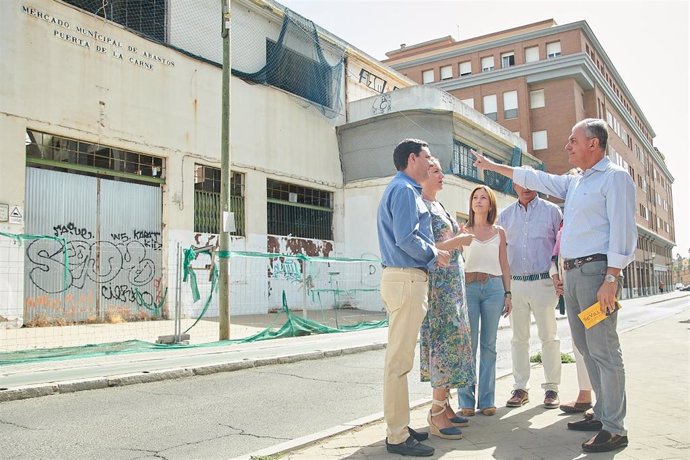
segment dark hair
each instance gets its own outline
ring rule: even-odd
[[[479,190],[485,190],[489,199],[490,205],[490,209],[487,216],[487,220],[490,225],[492,225],[495,223],[497,216],[497,205],[496,198],[495,194],[492,189],[485,185],[480,185],[475,187],[471,193],[469,201],[469,212],[468,227],[474,227],[474,222],[475,214],[472,208],[472,203],[475,193]]]
[[[418,139],[409,138],[403,140],[395,147],[393,157],[395,167],[398,171],[402,171],[407,168],[409,155],[412,153],[418,156],[424,147],[428,147],[428,143]]]
[[[607,147],[608,133],[607,124],[604,120],[600,119],[591,118],[587,118],[579,122],[578,125],[582,125],[584,129],[585,135],[589,138],[594,138],[598,139],[599,147],[605,152]]]

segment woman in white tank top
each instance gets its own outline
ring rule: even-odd
[[[472,354],[476,358],[478,343],[480,352],[478,378],[477,384],[458,388],[459,404],[462,416],[473,416],[476,408],[485,415],[495,415],[496,343],[498,326],[501,315],[507,318],[512,308],[510,290],[510,272],[507,256],[505,231],[494,223],[498,214],[495,195],[489,187],[480,184],[472,192],[470,198],[469,222],[465,232],[475,235],[471,243],[463,248],[465,264],[466,299],[471,330]]]

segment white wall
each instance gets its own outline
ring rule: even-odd
[[[35,8],[18,0],[0,2],[0,71],[5,81],[0,87],[0,138],[3,144],[0,159],[0,203],[24,205],[25,138],[26,128],[165,158],[165,182],[163,188],[164,250],[164,268],[169,275],[169,285],[173,286],[177,241],[186,247],[194,242],[194,163],[220,165],[221,69],[129,32],[119,26],[58,2],[39,2]],[[337,194],[342,182],[334,120],[326,119],[319,110],[299,97],[267,86],[248,84],[237,78],[232,78],[232,168],[245,174],[246,238],[233,240],[233,250],[266,251],[266,177],[329,190]],[[23,233],[23,226],[0,223],[0,231]],[[13,291],[21,301],[22,282],[19,278]],[[79,31],[97,31],[98,38],[90,37]],[[22,311],[20,300],[12,309]]]
[[[0,1],[0,72],[4,80],[0,88],[0,138],[3,144],[0,159],[0,203],[24,205],[24,135],[26,128],[164,158],[166,168],[163,189],[163,223],[164,270],[168,275],[168,285],[174,290],[177,242],[186,247],[208,237],[193,232],[194,166],[196,162],[220,167],[221,69],[217,65],[206,63],[127,31],[122,27],[57,1],[37,2],[35,8],[19,0]],[[232,168],[245,174],[246,238],[233,239],[232,249],[264,252],[266,248],[266,181],[267,177],[334,192],[334,255],[354,257],[378,255],[375,216],[380,196],[389,179],[377,179],[370,183],[349,185],[344,190],[335,125],[343,119],[327,119],[311,103],[283,91],[232,78]],[[239,19],[258,20],[253,32],[261,42],[281,24],[239,7],[233,13]],[[210,46],[217,41],[218,24],[211,24],[212,11],[203,10],[196,33],[208,33]],[[187,32],[180,28],[180,2],[173,2],[171,35],[176,41]],[[0,284],[14,283],[15,312],[20,312],[23,281],[4,278]],[[464,210],[462,186],[456,192],[443,197],[444,203]],[[0,224],[0,231],[23,233],[23,225]],[[94,39],[87,32],[98,33]]]
[[[349,102],[348,122],[353,122],[370,119],[382,115],[398,112],[422,109],[453,112],[459,115],[467,124],[479,127],[484,135],[492,136],[509,146],[518,146],[524,153],[527,149],[525,141],[502,126],[466,105],[452,95],[432,86],[422,85],[405,88],[389,93],[370,98]]]
[[[384,93],[392,92],[395,87],[402,88],[415,85],[413,82],[408,81],[401,75],[391,69],[385,69],[380,65],[376,65],[372,62],[366,62],[353,55],[347,56],[346,75],[347,83],[346,87],[347,95],[347,101],[350,102],[374,96],[381,94],[376,86],[385,80]],[[361,71],[364,70],[372,76],[376,77],[373,82],[366,81],[360,82]],[[373,83],[374,88],[370,87]]]

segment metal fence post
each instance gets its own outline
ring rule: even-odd
[[[175,331],[174,333],[175,337],[175,343],[179,343],[181,338],[181,270],[181,266],[182,262],[181,253],[180,243],[178,241],[177,245],[176,260],[176,279],[175,302],[175,325],[174,323]]]

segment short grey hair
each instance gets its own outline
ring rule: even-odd
[[[600,148],[606,153],[608,138],[608,133],[607,124],[603,119],[587,118],[576,124],[584,127],[585,135],[589,138],[594,138],[598,139]]]

